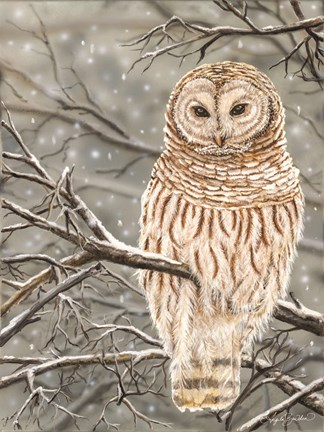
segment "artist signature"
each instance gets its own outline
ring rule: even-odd
[[[308,412],[310,413],[302,414],[293,414],[289,413],[283,414],[279,417],[271,418],[267,417],[264,419],[264,423],[268,422],[273,425],[277,425],[277,423],[282,423],[288,426],[289,425],[294,422],[297,422],[310,421],[314,420],[316,416],[315,413],[314,413]]]

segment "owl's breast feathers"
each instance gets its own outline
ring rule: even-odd
[[[167,148],[155,164],[154,174],[163,184],[167,188],[174,193],[179,194],[193,204],[208,207],[233,209],[255,207],[261,207],[289,202],[297,195],[301,195],[298,176],[300,171],[293,166],[291,155],[286,150],[286,139],[282,138],[268,146],[266,141],[252,151],[240,154],[219,157],[207,158],[187,149],[180,148],[175,140],[167,141]]]
[[[188,264],[201,281],[199,296],[209,298],[209,303],[224,311],[228,309],[225,298],[232,298],[231,310],[241,309],[239,298],[242,304],[257,304],[268,286],[270,293],[274,291],[283,297],[288,281],[291,261],[302,229],[303,200],[298,177],[299,170],[293,166],[292,159],[286,149],[286,141],[282,120],[280,117],[272,134],[259,139],[250,151],[222,157],[206,157],[188,149],[172,130],[168,123],[165,132],[166,149],[156,163],[152,175],[152,179],[142,199],[141,245],[145,250],[161,253]],[[158,274],[157,278],[170,278],[169,284],[173,292],[178,293],[178,279],[171,276]],[[152,278],[152,272],[146,272],[146,278]],[[256,288],[264,286],[260,293]]]
[[[187,264],[200,281],[199,290],[195,289],[194,295],[196,307],[205,314],[222,313],[230,313],[244,310],[248,312],[252,307],[259,307],[260,301],[273,299],[269,305],[270,310],[277,297],[284,297],[290,271],[290,265],[295,253],[296,245],[302,231],[303,199],[301,193],[295,193],[289,201],[272,204],[241,206],[234,209],[218,206],[194,204],[188,197],[187,190],[182,193],[170,190],[157,174],[143,197],[142,208],[140,247],[147,251],[159,253]],[[144,270],[142,284],[147,291],[154,290],[154,302],[158,302],[167,291],[176,298],[181,294],[181,279],[171,275]],[[199,198],[193,197],[198,202]]]

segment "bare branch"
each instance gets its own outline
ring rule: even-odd
[[[71,241],[77,245],[81,242],[83,249],[91,254],[88,258],[100,260],[105,260],[121,264],[125,264],[137,268],[145,268],[169,273],[189,279],[193,277],[185,264],[178,263],[173,260],[169,260],[161,255],[148,253],[126,245],[120,242],[114,245],[94,239],[82,241],[74,234],[68,233],[61,227],[16,205],[5,200],[3,200],[4,207],[16,212],[16,214],[33,222],[33,224],[43,229],[47,229],[61,237]],[[274,315],[279,319],[294,325],[297,323],[300,328],[307,330],[319,335],[323,335],[323,315],[305,308],[300,310],[292,306],[287,302],[281,302],[278,310]],[[9,311],[8,302],[12,305],[12,300],[9,299],[7,303],[2,308],[3,313]],[[17,299],[17,292],[14,298]]]
[[[116,363],[132,362],[136,364],[147,360],[164,359],[168,358],[162,349],[151,349],[140,351],[128,351],[115,354],[95,354],[79,356],[65,356],[55,359],[48,357],[27,357],[5,356],[0,358],[0,364],[20,364],[26,368],[0,379],[0,388],[6,387],[11,384],[26,379],[29,365],[34,365],[33,370],[34,375],[36,376],[57,368],[73,366],[75,365],[82,366],[94,364],[100,364],[103,362],[107,365],[113,365]],[[299,399],[305,406],[319,414],[324,416],[324,396],[315,392],[315,389],[309,393],[304,391],[306,386],[294,378],[273,368],[267,361],[258,358],[254,360],[249,357],[245,357],[242,362],[242,366],[248,368],[256,367],[258,371],[268,377],[272,378],[272,383],[288,394],[302,393]]]
[[[238,428],[236,432],[252,431],[265,424],[266,422],[275,417],[282,412],[289,409],[297,403],[300,399],[309,395],[324,388],[324,377],[319,379],[315,380],[304,388],[296,393],[294,395],[280,403],[274,406],[270,409],[265,411],[261,414],[255,417]]]
[[[96,365],[100,364],[113,365],[117,363],[123,363],[127,361],[132,361],[137,363],[148,360],[165,359],[167,356],[162,349],[147,349],[149,350],[137,351],[126,351],[118,353],[94,354],[75,356],[65,356],[55,359],[45,359],[41,364],[35,365],[32,369],[34,375],[36,376],[54,369],[75,366]],[[0,388],[6,387],[12,384],[26,379],[29,369],[30,368],[26,368],[13,373],[10,375],[0,378]]]
[[[223,0],[215,2],[219,7],[234,14],[248,24],[249,28],[242,28],[230,26],[226,26],[206,27],[188,23],[176,16],[172,17],[165,23],[155,27],[142,36],[131,42],[123,44],[126,46],[137,46],[143,42],[145,43],[144,47],[156,36],[163,36],[159,44],[164,40],[166,36],[170,36],[168,32],[169,28],[183,29],[190,35],[179,42],[170,37],[172,42],[163,47],[156,47],[151,51],[147,51],[138,58],[133,64],[131,69],[138,63],[144,60],[149,60],[148,64],[143,71],[147,70],[155,59],[164,54],[170,54],[182,47],[188,50],[178,56],[183,58],[200,51],[199,63],[205,56],[207,49],[218,40],[224,37],[233,36],[249,36],[253,35],[262,36],[273,36],[281,34],[289,34],[301,30],[307,30],[318,27],[324,23],[324,16],[319,16],[315,18],[304,19],[297,22],[260,28],[255,25],[247,16],[247,7],[245,1],[242,12],[235,8],[228,0]],[[209,40],[198,48],[190,51],[190,48],[193,44],[205,40]],[[290,57],[301,48],[303,44],[299,43]]]
[[[256,368],[261,374],[265,376],[273,379],[272,383],[281,390],[285,393],[290,396],[294,394],[299,391],[303,390],[305,386],[302,382],[278,369],[273,368],[271,364],[267,361],[263,359],[259,358],[254,359],[246,357],[243,360],[243,367],[252,368]],[[314,393],[314,394],[303,397],[298,402],[320,415],[324,417],[324,396],[319,393]]]
[[[121,331],[132,334],[146,343],[161,348],[162,346],[161,342],[157,339],[153,338],[144,332],[140,330],[133,326],[126,326],[111,324],[97,324],[90,322],[91,326],[88,330],[99,329],[106,329],[106,331],[101,335],[99,339],[101,339],[114,332]],[[98,341],[92,339],[91,343]]]
[[[95,275],[100,272],[102,268],[100,264],[98,263],[86,269],[82,270],[76,274],[69,277],[63,282],[44,295],[39,299],[29,308],[25,310],[19,315],[12,319],[8,325],[1,330],[0,335],[0,346],[2,346],[23,328],[34,315],[46,304],[54,298],[59,294],[71,288],[77,284],[90,277]]]
[[[1,309],[1,316],[7,313],[10,309],[16,305],[26,297],[31,294],[34,290],[43,284],[47,283],[51,278],[53,274],[53,267],[51,266],[32,277],[23,283],[14,282],[16,286],[19,287],[19,291],[13,294],[7,301],[2,304]],[[83,251],[70,256],[65,258],[60,261],[61,264],[76,267],[78,267],[96,260],[90,253]],[[9,284],[13,281],[8,281]]]
[[[60,262],[49,256],[44,254],[21,254],[13,256],[2,258],[1,261],[6,264],[10,264],[20,262],[27,262],[36,260],[43,261],[51,265],[55,266],[59,268],[67,275],[66,269],[67,271],[67,269],[75,271],[75,268],[71,266],[65,265],[67,264],[64,265]]]
[[[81,240],[74,234],[68,233],[61,227],[16,205],[3,199],[4,208],[8,208],[20,216],[30,221],[35,225],[43,229],[47,229],[59,236],[73,242],[77,245],[81,242],[83,249],[87,251],[98,260],[105,260],[138,268],[145,268],[169,273],[186,278],[193,278],[185,264],[178,263],[173,260],[169,260],[161,255],[147,253],[119,242],[111,244],[93,238],[90,240]],[[279,308],[275,314],[277,318],[294,325],[297,323],[300,328],[307,330],[319,335],[323,335],[324,321],[322,314],[310,310],[306,308],[300,310],[292,306],[287,302],[281,302]],[[6,306],[5,311],[9,310]]]

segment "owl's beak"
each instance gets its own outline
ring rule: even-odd
[[[224,141],[220,133],[221,132],[216,132],[215,136],[215,140],[216,144],[220,147],[223,147],[224,143]]]

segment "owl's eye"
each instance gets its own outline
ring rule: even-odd
[[[242,114],[246,111],[245,110],[247,104],[240,104],[236,105],[231,109],[230,114],[232,116],[237,116]]]
[[[201,117],[209,117],[210,115],[206,109],[200,106],[195,106],[194,108],[193,106],[194,113],[195,111],[196,116]]]

